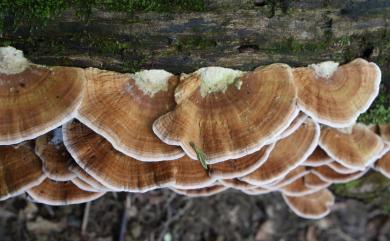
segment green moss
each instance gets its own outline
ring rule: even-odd
[[[197,50],[204,49],[213,48],[217,45],[216,41],[210,38],[205,38],[201,36],[184,36],[179,38],[176,47],[178,51],[188,50],[189,49],[194,50],[199,49]]]
[[[91,6],[97,7],[111,11],[122,11],[131,12],[135,10],[150,11],[166,12],[177,11],[202,11],[205,9],[205,5],[204,0],[139,0],[135,1],[129,0],[96,0],[92,2]]]
[[[280,53],[301,54],[309,54],[318,53],[324,51],[330,45],[329,41],[325,39],[317,41],[309,41],[307,42],[299,41],[293,38],[290,38],[279,41],[278,41],[267,47],[264,50],[269,53]]]
[[[275,16],[276,12],[280,10],[282,14],[287,14],[288,10],[289,10],[288,5],[288,1],[282,0],[266,0],[266,4],[265,5],[267,9],[267,17],[271,18]]]
[[[340,38],[339,38],[337,42],[339,43],[341,47],[346,47],[350,45],[351,43],[351,37],[349,36],[344,36]]]
[[[41,0],[32,1],[28,0],[4,0],[0,2],[0,30],[7,26],[9,28],[14,28],[18,27],[21,23],[26,22],[43,22],[49,19],[58,14],[68,7],[69,7],[69,3],[65,0],[49,0],[45,1]]]
[[[361,186],[362,184],[360,180],[356,180],[343,184],[336,184],[332,186],[332,188],[335,192],[340,194],[340,193],[345,195],[346,194],[352,190],[357,188]]]
[[[376,204],[384,208],[390,205],[388,201],[390,196],[390,181],[385,177],[379,173],[375,172],[372,172],[367,174],[361,178],[344,184],[335,184],[331,186],[331,189],[337,196],[347,198],[354,198],[362,201],[367,203]]]
[[[121,40],[108,37],[92,35],[87,33],[82,33],[80,34],[75,34],[69,37],[69,41],[76,43],[76,44],[93,51],[93,52],[98,53],[109,55],[121,54],[126,51],[132,48],[132,42],[128,41]]]
[[[5,27],[9,30],[13,30],[23,23],[34,25],[38,27],[43,23],[52,18],[58,15],[67,9],[72,8],[83,18],[88,16],[93,8],[102,9],[109,11],[124,12],[131,13],[135,11],[153,11],[162,12],[185,11],[201,11],[205,10],[205,4],[204,0],[2,0],[0,3],[0,34]]]
[[[374,102],[367,112],[363,113],[359,118],[358,121],[361,122],[368,124],[377,124],[390,123],[390,96],[389,91],[387,91],[383,85],[381,89],[379,95]]]

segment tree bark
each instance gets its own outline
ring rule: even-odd
[[[190,72],[200,67],[214,65],[250,70],[258,66],[276,62],[282,62],[297,66],[331,59],[340,62],[346,62],[359,56],[377,62],[382,67],[386,81],[390,76],[390,2],[381,0],[363,1],[308,0],[294,1],[266,1],[258,6],[252,1],[217,0],[207,5],[207,12],[161,13],[117,13],[93,10],[87,20],[79,18],[74,10],[69,10],[41,27],[31,26],[28,20],[15,31],[5,31],[1,38],[2,42],[7,41],[24,50],[29,58],[38,63],[56,65],[92,66],[119,71],[133,71],[143,68],[162,68],[175,73]]]

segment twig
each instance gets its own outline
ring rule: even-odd
[[[125,203],[124,207],[123,214],[121,221],[120,231],[118,241],[125,241],[126,237],[127,226],[129,217],[128,212],[131,206],[131,200],[130,195],[128,192],[126,195]]]
[[[84,211],[82,223],[81,230],[81,235],[85,236],[84,235],[86,234],[86,230],[88,225],[89,219],[90,210],[91,202],[87,202],[85,206]]]
[[[172,211],[170,205],[168,206],[167,213],[167,220],[164,224],[163,230],[162,231],[159,236],[158,240],[161,241],[165,240],[164,239],[164,237],[168,230],[171,224],[175,221],[181,218],[192,206],[192,200],[189,200],[183,208],[173,216],[172,215]]]
[[[55,215],[55,214],[52,207],[48,205],[44,204],[43,206],[46,210],[50,216],[50,217],[54,217]]]

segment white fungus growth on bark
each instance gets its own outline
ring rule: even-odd
[[[152,96],[158,92],[161,91],[167,91],[168,89],[168,80],[174,75],[164,70],[142,70],[144,71],[136,72],[136,73],[131,75],[131,76],[135,81],[136,86],[141,90],[142,90],[144,94]]]
[[[325,62],[314,64],[309,65],[309,67],[313,69],[318,77],[323,78],[329,79],[338,68],[339,64],[339,63],[331,61],[325,61]]]
[[[24,57],[23,52],[20,50],[15,49],[14,47],[9,46],[7,47],[0,47],[0,73],[9,75],[16,74],[23,72],[29,65],[29,64],[28,60]]]
[[[238,89],[240,89],[242,82],[241,80],[236,80],[244,74],[244,72],[236,70],[220,67],[206,67],[202,68],[195,72],[200,78],[201,80],[200,92],[202,97],[206,96],[208,94],[216,92],[225,92],[230,84],[235,84]],[[236,81],[238,82],[236,85]]]

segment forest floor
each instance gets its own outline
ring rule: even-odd
[[[122,219],[125,212],[128,217],[125,241],[146,240],[155,240],[172,241],[176,240],[195,241],[201,240],[216,241],[240,240],[251,241],[277,241],[383,241],[390,240],[390,216],[385,211],[352,199],[338,199],[330,215],[320,220],[308,220],[302,219],[293,214],[284,203],[280,195],[276,193],[259,196],[250,196],[231,190],[206,198],[188,198],[174,193],[168,190],[163,190],[140,194],[130,194],[126,201],[131,203],[125,210],[126,197],[123,193],[116,195],[110,193],[91,203],[89,215],[85,215],[85,205],[72,205],[60,207],[55,207],[34,203],[23,196],[0,203],[0,240],[5,241],[39,241],[86,240],[105,241],[118,240]],[[81,225],[88,216],[87,225],[82,233]]]

